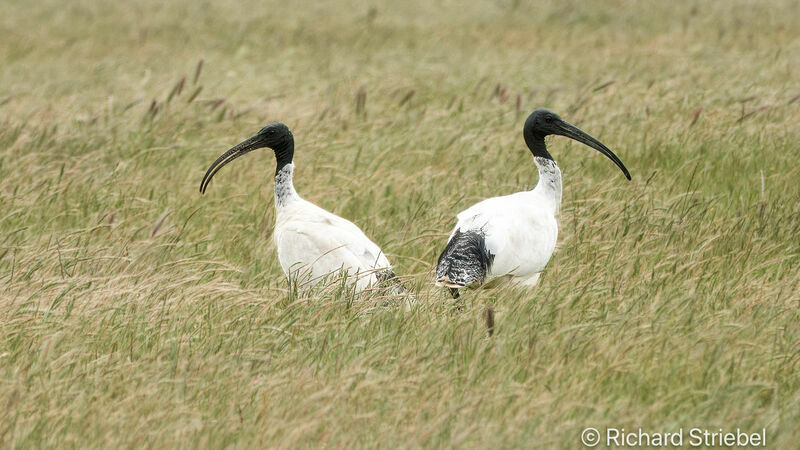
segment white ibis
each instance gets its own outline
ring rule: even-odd
[[[524,286],[534,286],[541,272],[545,268],[555,248],[558,231],[557,214],[560,206],[562,193],[562,179],[560,169],[546,148],[545,137],[552,134],[566,136],[595,149],[613,161],[630,181],[631,176],[619,158],[601,142],[563,120],[556,114],[546,109],[536,109],[526,120],[523,131],[525,141],[532,154],[539,173],[539,181],[533,190],[484,200],[458,214],[458,220],[445,248],[438,259],[435,285],[449,288],[453,297],[458,299],[460,287],[474,288],[508,282]]]
[[[297,280],[300,286],[316,284],[326,279],[328,275],[346,272],[349,279],[355,281],[356,291],[360,291],[383,280],[394,276],[390,263],[382,250],[353,223],[329,212],[301,198],[294,188],[292,179],[294,167],[292,163],[294,151],[294,138],[288,127],[282,123],[272,123],[261,129],[257,134],[226,151],[210,166],[201,182],[200,191],[204,194],[213,176],[225,165],[244,154],[260,148],[271,148],[274,152],[277,164],[274,180],[274,203],[276,211],[276,221],[273,235],[280,265],[287,278]]]

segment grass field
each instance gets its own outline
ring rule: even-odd
[[[794,448],[800,435],[800,29],[797,1],[664,2],[499,0],[485,3],[324,1],[303,6],[274,1],[214,2],[9,0],[0,5],[0,407],[0,448],[341,447],[579,448],[584,427],[675,431],[683,426],[766,431],[768,448]],[[562,137],[548,142],[565,175],[559,246],[535,291],[490,290],[462,295],[462,309],[432,284],[432,268],[459,211],[480,199],[533,187],[538,175],[520,134],[527,113],[546,105],[611,147],[634,174],[628,183],[608,159]],[[386,251],[419,301],[410,308],[372,306],[335,287],[295,297],[281,274],[271,239],[273,154],[259,151],[221,170],[204,197],[197,192],[204,170],[220,153],[274,119],[288,123],[297,139],[295,187],[306,198],[357,223]],[[488,338],[481,315],[488,304],[496,311],[496,334]]]

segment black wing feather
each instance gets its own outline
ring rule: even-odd
[[[436,281],[462,287],[479,285],[483,283],[487,273],[493,263],[494,255],[490,253],[486,247],[485,236],[483,232],[475,230],[462,231],[457,229],[443,251],[437,262]]]

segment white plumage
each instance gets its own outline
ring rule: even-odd
[[[328,275],[345,272],[356,281],[356,290],[360,291],[374,284],[391,273],[391,264],[381,249],[354,224],[319,207],[303,199],[297,194],[292,185],[293,164],[288,164],[276,176],[275,202],[276,214],[274,237],[279,261],[285,275],[302,283],[314,283],[322,280]]]
[[[482,234],[487,252],[493,257],[483,280],[483,284],[488,284],[498,278],[526,285],[534,285],[538,279],[540,273],[546,266],[555,248],[558,232],[557,214],[560,206],[561,196],[561,174],[556,164],[538,163],[540,180],[546,180],[545,184],[540,181],[533,190],[483,200],[457,215],[458,221],[451,235],[450,240],[457,232]],[[457,287],[442,279],[438,284],[443,286]]]
[[[561,201],[562,187],[561,171],[546,149],[544,138],[549,134],[560,134],[577,140],[596,149],[614,161],[629,180],[630,175],[620,160],[603,144],[575,127],[565,122],[552,112],[545,109],[537,109],[526,121],[522,134],[533,155],[539,174],[539,180],[534,190],[483,200],[457,215],[458,221],[437,263],[436,285],[450,288],[453,296],[457,298],[459,288],[495,285],[499,282],[511,282],[526,286],[534,285],[549,261],[555,249],[558,232],[557,219]]]
[[[289,128],[281,123],[273,123],[263,128],[254,136],[238,144],[219,157],[209,168],[201,183],[201,192],[205,192],[209,182],[222,167],[238,157],[258,148],[268,147],[274,150],[277,164],[274,181],[276,221],[273,235],[281,268],[286,276],[297,281],[300,288],[317,284],[332,275],[347,274],[349,282],[355,283],[355,290],[361,291],[381,281],[394,277],[390,263],[383,251],[354,224],[303,199],[297,193],[293,184],[293,166],[294,140]]]

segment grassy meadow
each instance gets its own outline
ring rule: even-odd
[[[791,0],[710,2],[556,1],[502,0],[465,4],[453,1],[366,2],[343,0],[296,4],[274,1],[5,1],[0,8],[0,406],[0,448],[274,447],[579,448],[584,427],[675,431],[683,426],[766,431],[768,448],[795,448],[800,431],[800,3]],[[530,292],[499,289],[464,294],[459,305],[432,285],[433,267],[460,210],[481,199],[533,187],[538,174],[520,133],[527,113],[547,106],[614,149],[632,173],[631,183],[602,155],[565,138],[549,138],[549,148],[565,174],[559,245],[537,288]],[[378,307],[333,285],[307,294],[294,294],[281,274],[273,243],[272,152],[255,152],[221,170],[203,197],[197,192],[204,170],[220,153],[275,119],[287,123],[296,135],[295,184],[301,196],[356,223],[384,249],[417,299],[410,307]],[[495,334],[488,337],[482,313],[489,304],[495,310]]]

